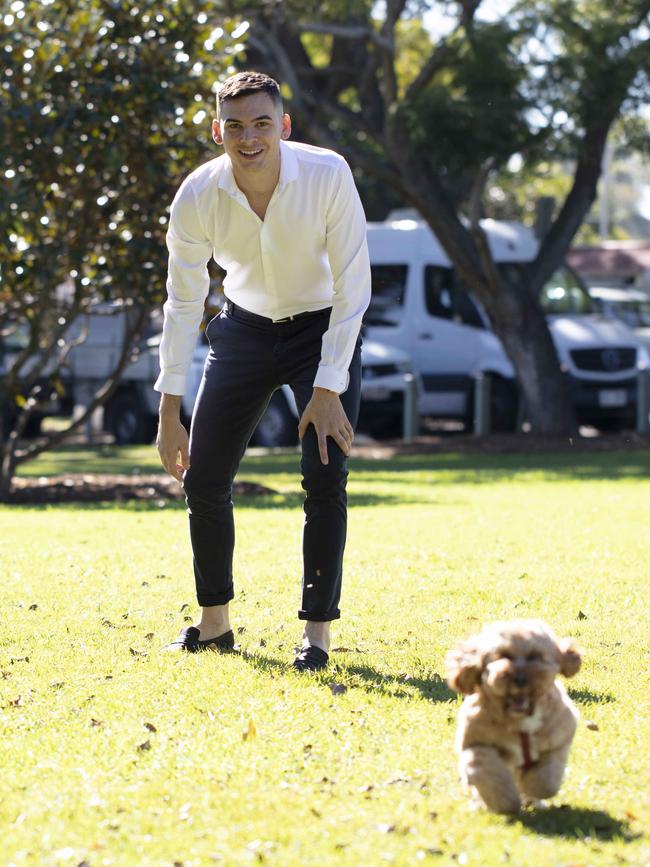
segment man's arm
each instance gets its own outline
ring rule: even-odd
[[[327,251],[334,282],[334,294],[329,326],[322,339],[321,361],[314,383],[313,395],[300,420],[299,435],[302,440],[309,425],[313,424],[318,437],[320,457],[324,465],[328,463],[326,439],[330,435],[345,454],[349,454],[354,433],[338,396],[348,387],[348,370],[361,326],[362,317],[369,303],[371,286],[365,215],[349,167],[344,162],[336,178],[337,184],[332,195],[327,216]]]
[[[207,264],[212,254],[212,245],[205,232],[191,183],[187,180],[179,190],[172,205],[167,240],[169,255],[167,287],[168,296],[164,306],[164,319],[163,334],[160,346],[160,374],[154,388],[162,393],[157,444],[163,466],[174,478],[181,479],[183,469],[189,468],[188,435],[180,420],[181,397],[186,387],[186,379],[195,347],[209,286]]]

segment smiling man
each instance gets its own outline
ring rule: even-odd
[[[288,141],[292,127],[276,81],[258,72],[242,72],[229,78],[219,90],[212,136],[226,153],[193,171],[182,184],[172,204],[168,234],[169,264],[164,328],[160,351],[161,374],[155,385],[161,396],[158,448],[165,470],[183,482],[188,508],[197,597],[201,612],[194,626],[184,629],[167,649],[194,652],[205,648],[227,650],[235,645],[229,617],[229,602],[234,598],[232,565],[234,542],[232,483],[249,440],[274,391],[285,383],[292,388],[298,408],[304,510],[302,604],[297,616],[305,622],[302,647],[292,663],[297,670],[318,670],[327,666],[331,621],[338,618],[347,521],[346,500],[347,462],[358,414],[360,391],[360,325],[371,294],[365,218],[349,167],[341,156],[331,151]],[[210,347],[189,436],[180,420],[180,405],[209,286],[207,264],[211,257],[225,270],[225,307],[206,329]],[[272,550],[268,560],[285,558],[282,550]],[[267,573],[249,576],[252,581],[267,582]]]

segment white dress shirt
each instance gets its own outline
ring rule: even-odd
[[[225,154],[199,167],[185,179],[172,203],[167,239],[169,259],[164,327],[160,350],[160,374],[154,388],[163,393],[183,395],[209,288],[207,264],[211,256],[225,270],[224,291],[227,298],[248,311],[276,320],[307,311],[332,308],[329,326],[322,339],[321,361],[313,384],[340,393],[348,387],[348,371],[364,313],[370,300],[371,282],[364,213],[349,167],[343,158],[334,152],[300,143],[280,141],[280,176],[263,221],[256,215],[236,183],[229,157]]]

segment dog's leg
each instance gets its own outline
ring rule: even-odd
[[[570,742],[560,749],[542,755],[535,765],[522,773],[520,784],[522,792],[528,797],[534,799],[541,799],[548,798],[556,794],[561,785],[569,752]]]
[[[472,789],[476,795],[490,811],[500,813],[516,813],[520,808],[520,798],[512,774],[501,757],[495,749],[485,746],[475,746],[462,751],[459,760],[459,767],[462,778]]]

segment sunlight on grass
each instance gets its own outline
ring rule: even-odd
[[[474,865],[640,865],[650,863],[649,702],[647,581],[650,550],[650,453],[579,455],[433,455],[381,461],[353,460],[349,487],[351,508],[341,621],[335,625],[331,671],[300,678],[288,668],[301,629],[295,615],[299,604],[301,509],[296,454],[246,456],[241,475],[280,492],[274,497],[241,497],[237,505],[236,598],[232,612],[241,654],[169,658],[159,650],[196,611],[184,505],[1,507],[3,587],[0,642],[0,809],[5,863],[20,865],[204,865],[209,863],[299,865],[461,864]],[[540,615],[562,635],[573,635],[585,650],[583,669],[568,685],[583,717],[571,754],[569,775],[549,812],[530,811],[513,820],[471,812],[457,777],[453,747],[457,700],[444,683],[443,654],[487,619]],[[104,472],[155,471],[155,451],[138,448],[103,454],[49,455],[25,469],[40,475],[70,471],[71,463]]]

